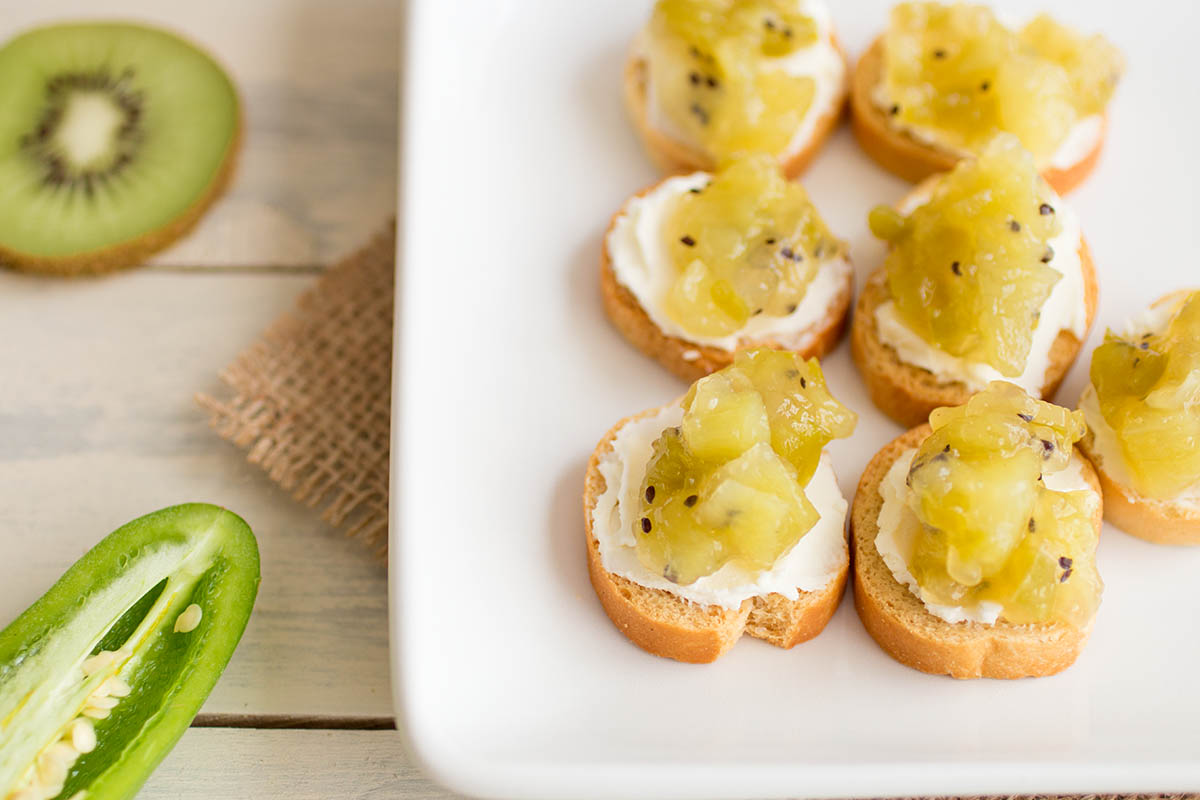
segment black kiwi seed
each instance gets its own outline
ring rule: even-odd
[[[647,503],[652,503],[655,497],[656,491],[654,486],[652,485],[646,487],[645,494],[645,498]]]
[[[686,497],[684,501],[684,505],[689,508],[695,506],[698,500],[698,496],[694,494]]]
[[[644,533],[649,533],[652,528],[651,520],[644,516],[641,520],[641,528]]]

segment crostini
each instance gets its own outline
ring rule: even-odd
[[[713,662],[745,633],[786,649],[819,634],[837,608],[847,579],[849,560],[844,527],[846,507],[824,445],[851,434],[857,417],[829,394],[818,361],[766,348],[739,352],[731,366],[695,383],[683,400],[621,420],[598,444],[588,464],[583,498],[589,575],[605,612],[624,635],[649,653],[686,662]]]
[[[1001,135],[976,159],[962,160],[952,171],[924,181],[894,209],[879,206],[870,213],[870,229],[890,247],[884,265],[869,277],[857,303],[851,330],[851,351],[876,406],[906,427],[923,423],[934,408],[959,404],[994,380],[1009,380],[1037,397],[1052,398],[1080,349],[1097,311],[1096,273],[1075,214],[1037,174],[1032,159],[1013,136]]]
[[[1122,55],[1100,35],[1083,36],[1042,14],[1017,31],[1007,29],[986,6],[929,2],[899,4],[892,11],[888,28],[858,61],[852,80],[851,107],[853,130],[863,150],[886,169],[912,182],[949,169],[963,157],[977,152],[999,131],[1014,133],[1033,154],[1045,179],[1058,192],[1064,195],[1086,178],[1097,162],[1106,133],[1106,108],[1123,70]]]
[[[1125,532],[1159,544],[1200,545],[1200,390],[1200,290],[1172,292],[1152,305],[1146,312],[1129,321],[1120,332],[1109,331],[1103,344],[1092,354],[1089,383],[1079,401],[1090,431],[1080,445],[1097,470],[1103,492],[1106,519]]]
[[[1019,678],[1053,674],[1073,664],[1087,640],[1103,590],[1094,559],[1102,515],[1100,488],[1092,467],[1072,446],[1085,434],[1084,416],[1033,398],[1014,385],[997,382],[962,406],[935,410],[928,424],[913,428],[884,447],[868,464],[854,497],[851,520],[855,605],[867,631],[886,652],[903,664],[925,672],[961,678]]]
[[[667,173],[713,169],[728,158],[751,152],[771,153],[789,178],[800,174],[835,127],[845,105],[849,68],[834,36],[829,10],[822,0],[658,0],[648,23],[635,39],[625,66],[624,91],[628,112],[652,159]]]
[[[853,291],[853,277],[846,245],[831,234],[800,185],[786,180],[769,157],[762,156],[736,160],[715,174],[700,172],[668,178],[631,198],[613,217],[602,245],[601,286],[604,307],[613,324],[633,345],[679,377],[691,381],[729,365],[737,348],[767,346],[795,351],[806,357],[821,357],[836,345],[844,326]]]

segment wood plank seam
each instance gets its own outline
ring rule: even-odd
[[[396,730],[395,721],[390,717],[379,717],[306,715],[253,714],[211,713],[200,713],[193,721],[191,727],[200,728],[322,730]]]

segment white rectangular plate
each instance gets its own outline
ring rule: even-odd
[[[522,0],[458,3],[412,0],[407,48],[391,540],[393,674],[399,717],[417,757],[435,778],[466,794],[516,798],[907,795],[1034,792],[1200,790],[1200,602],[1200,551],[1155,547],[1106,528],[1098,557],[1107,588],[1092,640],[1077,665],[1057,677],[1013,682],[959,682],[918,673],[889,659],[864,632],[848,597],[823,635],[788,652],[746,639],[713,665],[693,666],[653,657],[632,646],[605,617],[586,579],[581,493],[586,460],[599,438],[618,418],[677,398],[685,387],[638,353],[607,324],[598,297],[601,232],[625,197],[657,178],[623,113],[619,90],[623,57],[652,3]],[[1189,3],[1055,2],[1058,17],[1113,38],[1126,53],[1130,68],[1111,110],[1111,134],[1099,168],[1072,198],[1099,267],[1102,306],[1086,354],[1112,325],[1171,288],[1200,282],[1198,212],[1197,13]],[[843,127],[802,180],[833,230],[849,241],[860,284],[884,254],[864,224],[871,206],[894,201],[907,189],[862,154]],[[830,447],[847,497],[874,451],[901,431],[872,408],[844,343],[824,364],[833,392],[861,415],[855,436]],[[833,2],[838,32],[852,55],[860,53],[885,23],[888,2]],[[1076,363],[1059,399],[1072,404],[1086,379],[1087,357]],[[1023,20],[1040,10],[1036,2],[1010,2],[1004,13]]]

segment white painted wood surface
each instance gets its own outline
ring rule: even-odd
[[[319,268],[364,242],[395,210],[396,123],[401,0],[211,0],[205,3],[111,0],[98,4],[45,0],[6,8],[0,19],[0,39],[50,20],[100,16],[165,24],[214,52],[240,86],[245,107],[245,141],[240,169],[229,193],[188,237],[142,269],[97,280],[63,281],[0,273],[0,627],[22,610],[101,536],[132,517],[175,502],[203,500],[224,504],[247,518],[259,537],[264,575],[257,606],[242,643],[202,713],[204,720],[238,727],[191,729],[141,794],[152,798],[449,797],[420,777],[403,753],[398,734],[390,731],[264,730],[300,720],[308,727],[374,724],[391,717],[387,648],[386,572],[358,542],[346,541],[245,462],[242,453],[212,434],[192,395],[218,389],[217,371],[295,300]]]
[[[391,712],[387,666],[385,570],[357,543],[343,539],[244,461],[243,453],[215,436],[192,398],[195,391],[218,389],[216,374],[311,282],[311,275],[167,273],[138,271],[94,281],[62,282],[0,272],[0,341],[4,342],[0,388],[0,486],[5,491],[0,511],[5,539],[0,564],[0,616],[9,619],[43,593],[65,569],[102,536],[129,519],[163,506],[195,500],[220,503],[242,515],[259,536],[264,578],[256,609],[243,642],[204,710],[213,713],[386,716]]]
[[[238,800],[285,797],[291,800],[380,800],[398,798],[406,800],[448,800],[459,797],[429,784],[415,768],[395,759],[400,736],[393,731],[218,731],[194,728],[187,733],[140,793],[141,800],[170,800],[198,797]]]

